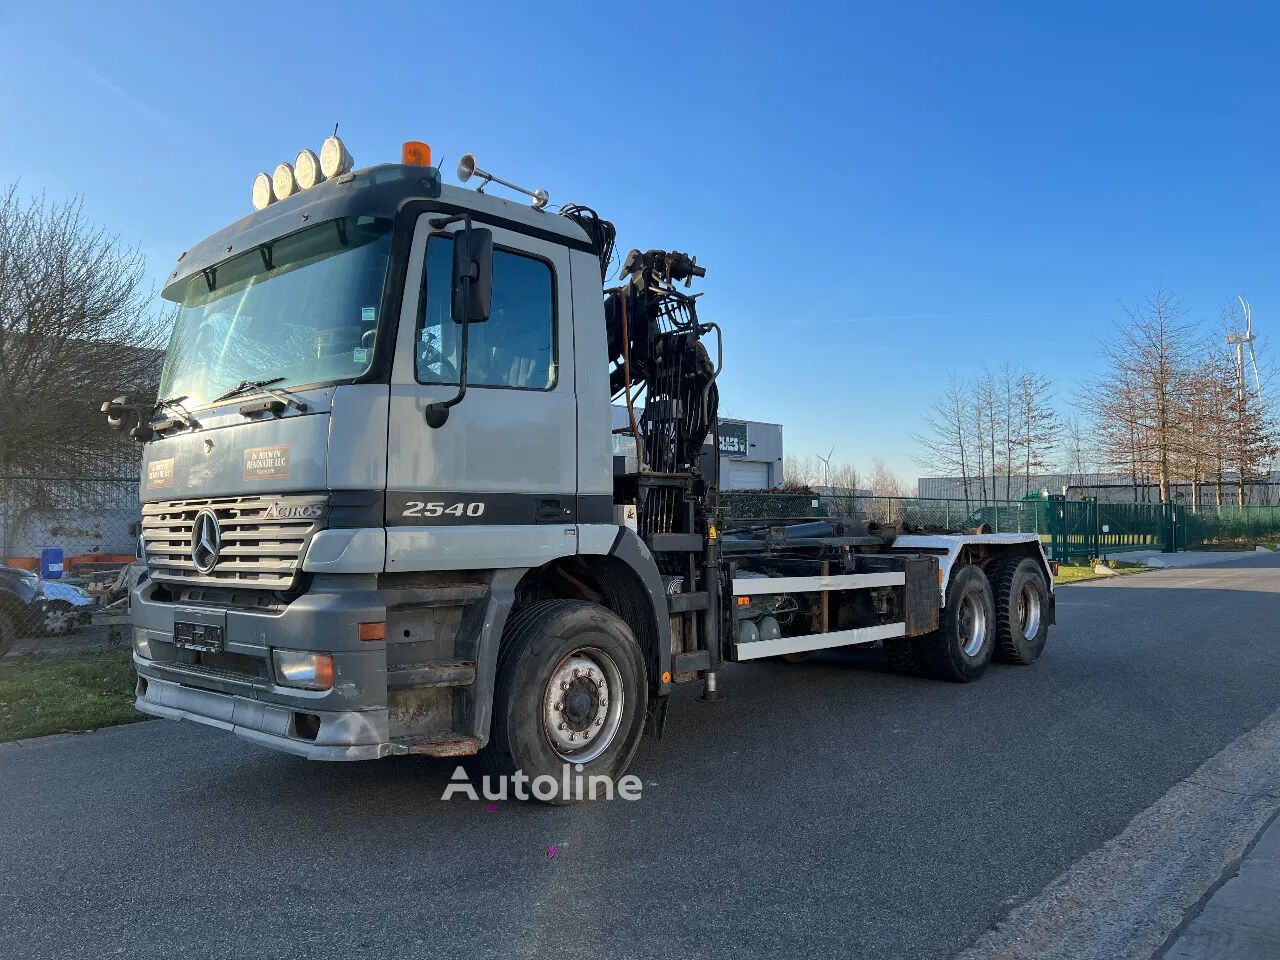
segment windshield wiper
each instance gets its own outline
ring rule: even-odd
[[[282,390],[276,389],[271,389],[272,385],[281,382],[286,377],[281,376],[273,378],[260,380],[244,380],[211,402],[216,403],[256,390],[266,394],[286,405],[294,407],[301,413],[306,413],[308,409],[307,405],[292,395]]]
[[[192,429],[198,429],[200,425],[182,404],[189,398],[185,395],[166,399],[157,399],[152,410],[152,416],[169,410],[173,415],[166,419],[152,426],[157,433],[176,425],[182,425]]]

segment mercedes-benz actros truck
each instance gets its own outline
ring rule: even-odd
[[[1052,573],[1038,537],[881,526],[860,515],[738,520],[720,508],[717,447],[721,328],[700,318],[691,284],[706,274],[693,255],[660,249],[629,252],[609,287],[615,227],[586,206],[567,205],[552,213],[542,190],[527,204],[483,192],[496,179],[465,157],[458,177],[481,179],[480,190],[444,184],[423,143],[407,143],[401,163],[357,169],[337,136],[253,183],[253,212],[182,254],[163,288],[177,313],[157,402],[125,396],[103,405],[109,420],[145,444],[141,479],[143,576],[130,599],[139,710],[220,728],[258,744],[321,760],[368,760],[393,755],[476,756],[488,772],[559,776],[566,764],[588,775],[622,776],[646,730],[660,734],[673,687],[696,682],[714,700],[722,665],[845,647],[883,646],[893,667],[958,682],[978,679],[993,658],[1028,665],[1041,654],[1055,610]],[[616,456],[611,405],[627,407],[626,456]]]

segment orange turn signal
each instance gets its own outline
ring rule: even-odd
[[[328,655],[315,655],[315,687],[319,689],[329,689],[333,687],[334,681],[334,666],[332,656]]]
[[[431,150],[428,144],[420,141],[405,141],[402,146],[402,162],[407,165],[414,165],[431,166]]]
[[[738,596],[736,599],[737,606],[741,607],[750,605],[751,601],[749,596]]]
[[[662,683],[670,683],[672,675],[668,670],[662,674]]]
[[[358,627],[358,637],[360,641],[381,641],[386,639],[386,626],[385,622],[369,622],[367,623],[360,623]]]

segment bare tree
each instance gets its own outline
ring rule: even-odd
[[[783,471],[784,481],[781,489],[785,491],[808,492],[814,487],[822,485],[823,469],[817,457],[813,455],[802,457],[792,454],[785,454]]]
[[[871,467],[870,488],[873,494],[877,496],[896,497],[903,497],[908,495],[907,483],[879,457],[873,459]]]
[[[1223,475],[1230,453],[1226,445],[1226,419],[1232,405],[1233,393],[1228,386],[1230,378],[1224,350],[1212,348],[1188,370],[1184,381],[1182,415],[1177,425],[1175,451],[1175,469],[1180,477],[1191,483],[1191,511],[1196,511],[1199,505],[1201,485],[1210,477],[1215,477],[1218,490],[1218,501],[1221,505]]]
[[[1188,322],[1182,305],[1170,291],[1160,289],[1144,303],[1126,311],[1127,319],[1118,324],[1115,338],[1105,349],[1111,368],[1101,384],[1103,416],[1116,417],[1116,424],[1129,432],[1135,490],[1139,465],[1156,478],[1162,502],[1168,500],[1178,456],[1179,426],[1185,419],[1185,396],[1188,374],[1194,356],[1199,353],[1195,328]]]
[[[1004,500],[1012,500],[1012,479],[1015,473],[1017,457],[1016,427],[1018,420],[1018,375],[1010,362],[1006,361],[1001,366],[998,372],[995,387],[996,405],[999,411],[997,422],[1002,433],[1001,439],[1002,453],[1001,460],[1004,477]]]
[[[128,440],[109,430],[96,409],[103,399],[137,388],[154,393],[167,318],[151,308],[151,295],[143,290],[143,256],[86,219],[79,200],[56,204],[41,198],[23,203],[13,186],[0,191],[0,475],[80,475],[120,458],[137,456]]]
[[[1011,363],[1005,361],[997,370],[985,369],[974,385],[974,423],[975,438],[981,448],[979,470],[983,477],[981,484],[985,501],[988,493],[987,473],[990,475],[989,498],[993,500],[1012,498],[1012,479],[1015,474],[1018,458],[1017,430],[1019,419],[1018,383],[1020,376]]]
[[[1237,376],[1233,361],[1225,350],[1210,350],[1202,364],[1199,372],[1197,388],[1204,395],[1196,401],[1209,411],[1202,424],[1204,431],[1201,439],[1208,478],[1214,485],[1216,506],[1221,507],[1225,502],[1226,475],[1235,454],[1230,412],[1235,401]]]
[[[983,502],[1013,498],[1013,477],[1021,475],[1024,487],[1029,488],[1031,473],[1047,466],[1062,429],[1054,403],[1053,385],[1047,376],[1028,370],[1018,370],[1006,362],[995,371],[987,370],[972,384],[953,374],[944,393],[933,402],[925,417],[925,431],[911,435],[923,450],[916,460],[927,469],[961,480],[966,503],[980,496]]]
[[[1245,322],[1237,310],[1237,301],[1229,301],[1222,311],[1220,327],[1211,338],[1211,354],[1217,357],[1220,402],[1218,424],[1223,451],[1238,473],[1237,504],[1242,506],[1249,502],[1248,487],[1260,481],[1269,482],[1272,462],[1280,449],[1280,432],[1274,407],[1267,399],[1271,378],[1270,364],[1260,367],[1255,364],[1251,377],[1249,368],[1250,362],[1227,348],[1227,334],[1239,332]]]
[[[977,468],[983,504],[995,497],[995,479],[997,460],[997,447],[999,431],[996,422],[996,412],[997,406],[995,380],[988,369],[975,382],[973,389],[973,424],[975,444],[978,456]],[[988,490],[988,475],[990,475],[992,489]]]
[[[1052,381],[1045,375],[1027,370],[1018,375],[1014,387],[1016,425],[1014,429],[1014,443],[1023,477],[1024,491],[1030,492],[1032,472],[1044,470],[1049,464],[1052,452],[1057,445],[1061,430],[1060,419],[1053,405],[1054,401]]]
[[[1061,437],[1061,469],[1069,476],[1071,485],[1083,485],[1088,475],[1096,471],[1097,456],[1093,436],[1088,426],[1078,414],[1071,414],[1063,422]]]
[[[1145,489],[1148,477],[1146,470],[1149,461],[1147,435],[1139,415],[1136,381],[1124,370],[1115,370],[1109,379],[1096,387],[1093,393],[1101,397],[1101,402],[1096,410],[1095,431],[1100,447],[1101,459],[1129,477],[1134,502],[1138,502],[1140,489]]]
[[[839,493],[852,495],[862,487],[863,479],[859,470],[854,464],[846,462],[831,464],[826,484],[831,490]]]
[[[931,405],[924,418],[925,433],[912,433],[912,439],[923,449],[917,460],[923,467],[941,475],[959,477],[962,485],[967,509],[971,500],[971,469],[975,462],[972,425],[971,399],[965,382],[951,373],[946,390]]]

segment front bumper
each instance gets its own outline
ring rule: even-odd
[[[162,718],[190,720],[233,732],[246,740],[313,759],[336,760],[374,759],[395,752],[389,738],[385,641],[358,641],[359,623],[385,621],[385,608],[372,576],[315,576],[310,590],[283,608],[269,610],[174,602],[162,585],[146,579],[136,587],[131,598],[131,619],[135,632],[146,636],[153,658],[133,657],[137,674],[136,705],[139,710]],[[334,662],[334,685],[328,690],[312,691],[280,686],[273,674],[271,652],[274,647],[330,653]],[[174,620],[214,621],[223,627],[223,651],[208,655],[173,645]]]
[[[386,711],[336,713],[294,710],[284,706],[186,686],[176,682],[147,677],[152,662],[134,656],[139,675],[135,705],[141,712],[168,719],[193,721],[225,730],[254,743],[313,759],[334,761],[377,759],[392,752],[387,736]],[[314,741],[299,736],[296,717],[300,711],[320,718],[319,731]]]

